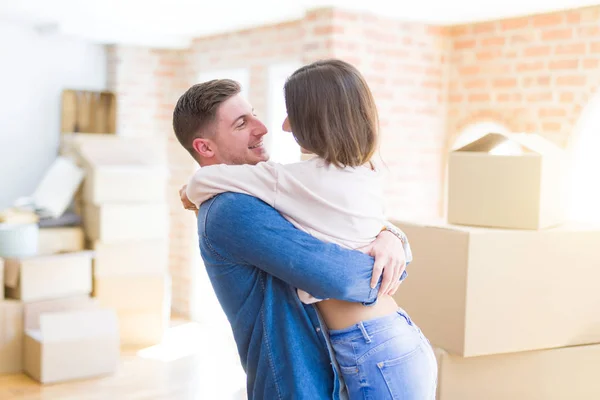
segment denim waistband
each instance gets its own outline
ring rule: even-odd
[[[391,328],[394,326],[394,322],[400,320],[409,321],[408,317],[405,311],[399,308],[395,313],[381,317],[365,321],[340,330],[329,330],[329,334],[331,341],[339,342],[352,340],[367,336],[370,336],[374,334]]]

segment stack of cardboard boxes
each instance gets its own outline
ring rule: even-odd
[[[600,363],[600,251],[600,228],[565,223],[565,183],[566,161],[562,151],[535,134],[489,134],[452,153],[449,160],[448,223],[397,222],[409,237],[415,258],[409,269],[409,276],[395,296],[397,301],[409,314],[435,347],[439,367],[438,400],[529,400],[600,399],[600,382],[595,371]],[[494,154],[499,144],[508,140],[519,145],[522,154]]]
[[[156,344],[161,340],[170,320],[170,278],[168,272],[168,261],[169,213],[166,201],[167,169],[156,146],[147,145],[142,141],[131,140],[114,135],[78,135],[63,139],[72,141],[65,149],[76,155],[77,160],[86,171],[81,194],[81,212],[89,248],[95,251],[94,270],[94,296],[102,306],[117,309],[122,346],[144,346]]]
[[[119,355],[119,343],[117,319],[114,310],[101,308],[89,297],[92,290],[92,252],[83,250],[83,235],[80,227],[48,228],[40,229],[38,253],[25,256],[0,259],[0,289],[0,310],[0,373],[17,373],[24,372],[41,383],[51,383],[98,376],[113,373],[117,366]]]

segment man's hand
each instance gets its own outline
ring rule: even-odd
[[[186,191],[187,185],[184,185],[179,191],[180,199],[184,208],[188,210],[196,211],[197,213],[198,209],[195,204],[191,202],[187,196]]]
[[[360,249],[359,250],[375,258],[371,286],[372,288],[376,287],[378,281],[383,272],[383,277],[379,292],[379,295],[385,294],[392,295],[397,291],[401,281],[399,280],[406,267],[406,262],[404,249],[401,241],[393,234],[387,231],[382,231],[371,244]]]

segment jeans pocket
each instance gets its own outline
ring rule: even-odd
[[[349,397],[353,400],[362,398],[363,391],[362,386],[364,382],[361,376],[358,366],[344,367],[340,365],[340,370],[344,381],[347,387]]]
[[[435,384],[432,380],[433,374],[431,362],[425,350],[420,346],[411,352],[401,357],[377,363],[377,366],[385,383],[385,388],[380,388],[380,390],[387,390],[391,399],[396,400],[433,400],[435,395]]]

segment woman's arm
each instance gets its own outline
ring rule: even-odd
[[[200,168],[194,175],[189,182],[186,189],[186,194],[189,200],[198,207],[202,203],[218,194],[226,192],[232,192],[245,194],[257,197],[271,206],[275,206],[275,200],[277,191],[278,173],[278,164],[270,162],[262,162],[255,165],[224,165],[224,164],[209,166]]]

